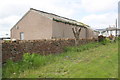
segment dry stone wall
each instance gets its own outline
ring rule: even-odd
[[[74,39],[70,39],[64,40],[66,39],[62,40],[64,39],[59,39],[57,40],[33,40],[23,41],[5,42],[2,43],[2,61],[5,62],[10,59],[14,61],[17,61],[22,59],[22,55],[25,53],[32,53],[30,54],[34,53],[41,54],[41,55],[56,54],[62,53],[64,51],[64,47],[69,46],[74,46],[75,41]],[[98,41],[95,39],[90,39],[86,40],[81,40],[79,41],[79,45],[81,45],[91,42]]]

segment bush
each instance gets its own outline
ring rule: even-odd
[[[98,41],[101,42],[105,40],[105,37],[103,35],[99,35],[101,36],[98,36]]]
[[[45,56],[37,54],[31,54],[27,53],[23,55],[23,63],[25,63],[31,67],[28,68],[33,68],[33,65],[35,69],[36,68],[40,66],[44,65],[49,61],[50,57],[49,56]]]
[[[112,41],[108,38],[106,38],[101,41],[99,42],[104,45],[105,45],[111,42]]]

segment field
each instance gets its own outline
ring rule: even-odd
[[[65,48],[65,52],[60,54],[44,56],[35,54],[30,55],[29,53],[26,53],[24,56],[22,61],[16,62],[8,61],[3,67],[3,77],[6,78],[117,78],[118,76],[118,42],[108,43],[104,45],[96,42],[97,43],[90,43],[82,46],[74,47],[67,47]]]

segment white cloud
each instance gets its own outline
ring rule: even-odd
[[[117,8],[118,0],[84,0],[80,1],[82,2],[82,7],[88,12],[98,12],[102,11],[109,10],[116,8]]]
[[[11,27],[13,27],[20,18],[19,16],[11,16],[4,18],[0,19],[0,37],[2,35],[9,34],[10,36],[10,31]]]
[[[115,25],[115,21],[117,17],[117,14],[115,13],[110,14],[112,13],[107,13],[105,14],[99,14],[101,15],[94,14],[86,16],[81,20],[83,22],[90,25],[93,29],[97,29],[109,27],[109,25]]]
[[[55,13],[59,15],[68,16],[69,14],[69,16],[73,14],[74,10],[73,12],[73,8],[72,10],[71,7],[66,6],[62,7],[62,3],[61,5],[56,5],[60,3],[57,3],[62,0],[10,0],[8,1],[9,0],[4,0],[2,5],[0,5],[0,12],[3,12],[1,13],[0,13],[0,17],[4,16],[13,15],[13,14],[16,15],[14,14],[20,15],[30,8],[34,8],[40,10],[42,10],[48,12]],[[64,3],[63,0],[62,1],[64,5]],[[5,11],[6,10],[8,11]]]
[[[15,21],[17,22],[20,18],[19,16],[11,16],[6,18],[0,19],[0,24],[15,24],[14,20]]]

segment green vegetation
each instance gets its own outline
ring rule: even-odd
[[[4,40],[5,43],[7,43],[11,42],[11,40]]]
[[[101,41],[99,42],[104,45],[105,45],[111,42],[113,42],[108,38],[106,38]]]
[[[118,77],[118,42],[110,43],[109,44],[107,40],[104,45],[100,43],[96,42],[97,43],[91,43],[84,45],[76,47],[66,47],[64,53],[60,54],[44,56],[36,54],[30,54],[28,53],[24,54],[23,58],[21,61],[17,62],[8,61],[3,67],[3,77],[6,78],[114,78]]]
[[[74,23],[66,21],[60,20],[53,18],[53,21],[60,22],[66,24],[77,26],[81,27],[85,27],[85,26],[89,27],[89,26],[85,24],[80,22]],[[78,23],[80,24],[77,24]]]

